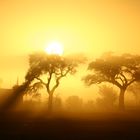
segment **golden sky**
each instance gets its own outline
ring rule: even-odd
[[[71,53],[83,53],[91,58],[94,58],[101,55],[104,52],[108,51],[112,51],[118,53],[128,52],[129,53],[135,53],[139,54],[140,50],[140,0],[0,0],[0,78],[3,79],[2,87],[11,87],[15,83],[18,75],[21,83],[23,80],[25,72],[26,74],[28,63],[28,54],[29,54],[35,51],[43,50],[48,43],[52,41],[57,41],[63,44],[66,54]],[[73,78],[73,81],[76,81],[75,89],[79,88],[83,83],[80,82],[80,78]],[[87,92],[87,88],[82,87],[84,88],[83,92]],[[65,84],[67,88],[72,88]],[[68,82],[72,81],[72,77]],[[68,80],[64,82],[66,84]]]

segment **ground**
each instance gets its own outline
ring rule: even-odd
[[[80,140],[78,139],[87,140],[91,140],[89,139],[96,140],[104,139],[107,140],[139,140],[140,138],[140,113],[136,112],[125,112],[105,113],[101,113],[97,112],[91,113],[80,113],[70,114],[66,113],[57,115],[59,114],[45,116],[45,114],[43,115],[36,115],[36,117],[30,115],[25,113],[13,112],[15,113],[9,113],[1,114],[0,119],[0,140],[6,140],[4,139],[15,140],[28,140],[34,139],[34,140],[38,139],[39,140],[43,139],[58,140]]]

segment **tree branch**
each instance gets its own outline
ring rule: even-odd
[[[117,87],[122,88],[121,84],[116,81],[113,79],[109,81],[108,82],[112,83],[117,86]]]
[[[125,84],[123,80],[120,76],[118,76],[114,79],[119,80],[123,83],[121,84],[124,85]]]
[[[57,77],[55,86],[54,86],[50,92],[53,94],[53,93],[58,86],[59,86],[60,82],[59,82],[62,77],[64,77],[69,73],[70,69],[69,69],[63,74],[61,70],[61,75],[58,77]]]
[[[39,77],[35,77],[35,79],[39,80],[42,84],[46,86],[47,83],[46,83],[41,79]]]
[[[62,76],[56,79],[56,84],[55,85],[50,92],[52,95],[53,93],[58,86],[59,86],[60,82],[59,81],[62,77]]]
[[[47,82],[46,86],[48,94],[50,94],[51,90],[50,89],[50,84],[52,77],[53,72],[49,72],[48,84]]]
[[[126,78],[122,73],[121,71],[120,75],[124,78],[125,83],[123,82],[126,86],[127,84],[128,83]]]
[[[135,77],[134,79],[130,81],[127,85],[128,86],[134,82],[136,81]]]

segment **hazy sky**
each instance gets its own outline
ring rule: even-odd
[[[28,62],[28,54],[29,54],[35,51],[43,50],[49,42],[53,41],[57,41],[63,44],[65,53],[74,53],[81,52],[90,57],[94,58],[101,55],[103,52],[110,51],[121,53],[125,52],[134,53],[140,54],[140,0],[0,0],[0,78],[3,79],[2,87],[11,87],[15,83],[18,75],[21,83],[27,70]],[[65,80],[64,88],[69,90],[69,88],[73,88],[75,92],[83,83],[80,82],[80,76],[77,78],[73,78]],[[83,87],[82,93],[89,91],[89,89]],[[68,85],[67,82],[70,83],[72,82],[71,81],[79,84],[75,85]]]

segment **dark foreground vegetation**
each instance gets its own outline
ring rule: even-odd
[[[39,140],[44,139],[53,139],[58,140],[56,139],[65,140],[69,140],[86,139],[84,140],[94,139],[98,140],[100,139],[111,140],[109,139],[116,140],[139,140],[140,138],[140,112],[136,111],[127,111],[123,112],[113,112],[103,113],[97,112],[91,113],[77,113],[73,114],[65,112],[57,114],[57,113],[52,115],[46,114],[35,114],[24,112],[5,113],[0,115],[0,138],[1,140],[5,139],[14,140],[14,139],[18,140],[39,139]]]

